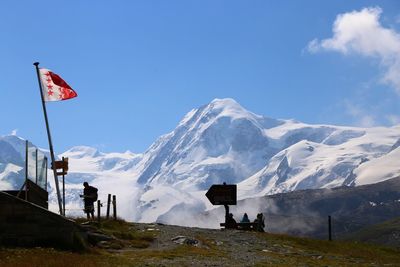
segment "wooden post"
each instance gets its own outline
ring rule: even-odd
[[[45,169],[44,167],[45,173],[45,189],[47,192],[47,175],[48,161],[47,157],[44,157],[45,163]]]
[[[331,221],[331,217],[329,214],[328,219],[328,233],[329,231],[328,235],[329,241],[332,241],[332,228]]]
[[[106,219],[108,220],[109,219],[110,211],[111,198],[111,194],[108,194],[107,205]]]
[[[63,183],[63,213],[64,217],[66,215],[65,212],[65,176],[63,173],[62,177]]]
[[[228,205],[224,205],[225,209],[225,229],[226,227],[228,222],[229,214],[229,206]]]
[[[37,147],[35,152],[36,162],[36,170],[35,168],[36,172],[36,179],[35,179],[36,181],[35,182],[37,186],[38,182],[38,150]]]
[[[117,220],[117,208],[116,197],[117,196],[113,195],[113,214],[114,220]]]
[[[62,182],[63,189],[62,187],[63,191],[63,200],[62,198],[63,202],[63,216],[65,216],[65,172],[63,167],[62,181],[63,183]],[[64,162],[64,157],[62,157],[62,161]]]
[[[28,181],[27,183],[28,177],[28,165],[29,167],[28,162],[28,140],[26,140],[25,145],[26,143],[25,160],[25,171],[26,169],[25,174],[25,199],[27,202],[28,198]]]
[[[100,224],[100,217],[101,215],[100,210],[101,204],[99,199],[97,202],[97,219]]]

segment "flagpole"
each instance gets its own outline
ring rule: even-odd
[[[39,69],[38,64],[39,66],[39,62],[36,62],[32,64],[35,65],[36,69],[40,92],[42,104],[44,115],[46,126],[47,132],[50,151],[51,161],[52,159],[53,172],[54,176],[58,202],[59,205],[60,215],[62,215],[61,197],[60,192],[57,171],[55,167],[55,159],[51,136],[50,131],[47,114],[46,107],[45,103],[42,89],[42,85],[40,77]]]

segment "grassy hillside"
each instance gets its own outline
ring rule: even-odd
[[[400,251],[396,249],[352,242],[338,241],[333,242],[293,237],[275,234],[235,231],[202,229],[163,225],[128,223],[121,221],[110,221],[94,227],[100,232],[117,237],[110,241],[103,241],[85,252],[77,253],[56,250],[48,248],[33,248],[29,249],[13,248],[0,248],[0,266],[39,266],[43,267],[50,266],[176,266],[335,266],[399,266],[400,258]],[[186,240],[180,244],[175,240]]]
[[[361,230],[346,237],[345,239],[350,240],[357,240],[363,242],[371,243],[375,244],[384,245],[400,248],[400,217],[378,224],[367,227]]]

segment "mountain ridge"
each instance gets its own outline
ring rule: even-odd
[[[58,156],[70,157],[70,171],[67,177],[68,202],[74,209],[80,205],[78,195],[83,179],[100,188],[102,199],[108,193],[116,193],[128,199],[122,200],[123,205],[129,206],[122,213],[127,219],[148,222],[155,221],[160,217],[168,217],[168,213],[181,208],[196,213],[213,208],[204,196],[205,191],[213,184],[219,184],[223,182],[238,184],[238,195],[239,199],[311,188],[329,188],[345,185],[358,185],[377,182],[395,177],[400,173],[400,168],[396,166],[395,162],[399,152],[400,126],[388,127],[363,128],[317,124],[307,124],[294,120],[274,119],[252,113],[241,106],[234,99],[215,99],[209,103],[187,113],[178,124],[174,131],[161,136],[144,153],[136,154],[128,151],[123,153],[103,153],[94,148],[83,146],[74,147]],[[14,147],[18,147],[22,141],[12,137],[1,137],[0,141],[11,140]],[[0,173],[0,182],[5,183],[5,179]]]

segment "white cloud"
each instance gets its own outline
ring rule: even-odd
[[[400,124],[400,116],[391,114],[392,115],[387,115],[386,118],[389,122],[392,125],[396,125]]]
[[[17,134],[18,129],[15,129],[11,131],[10,135],[16,136]]]
[[[379,21],[382,9],[378,7],[365,8],[360,11],[354,11],[338,15],[333,25],[333,37],[321,40],[315,39],[308,43],[308,51],[315,53],[321,51],[335,51],[345,55],[352,54],[358,54],[365,57],[374,58],[378,59],[384,72],[382,79],[383,82],[395,88],[396,92],[400,95],[400,34],[393,29],[383,27]]]
[[[359,105],[356,104],[348,100],[345,100],[344,103],[345,111],[355,120],[355,124],[358,126],[363,127],[372,127],[377,125],[375,116],[366,111],[366,110]]]
[[[358,122],[361,127],[371,127],[376,126],[376,121],[374,116],[370,115],[364,115],[360,117],[359,122]]]

